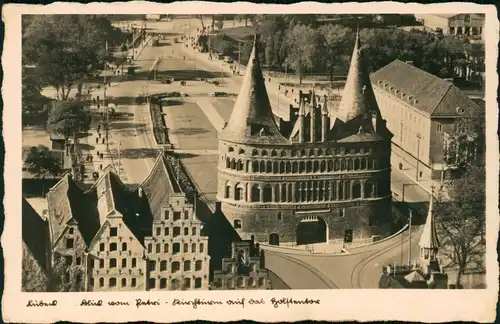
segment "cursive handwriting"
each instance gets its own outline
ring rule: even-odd
[[[216,300],[206,300],[198,298],[196,298],[192,300],[188,300],[174,299],[172,303],[172,306],[190,306],[194,309],[197,309],[199,305],[200,306],[207,306],[220,305],[224,304],[220,301]]]
[[[82,299],[80,305],[81,306],[95,306],[99,307],[103,305],[103,304],[102,300],[96,300],[98,301],[92,300]]]
[[[50,302],[46,302],[42,300],[29,300],[26,306],[27,307],[44,307],[57,306],[57,300],[53,300]]]
[[[136,299],[136,307],[138,308],[142,306],[159,306],[160,304],[159,300],[155,301],[152,301],[148,299],[143,301],[142,299]]]
[[[272,305],[273,304],[274,308],[278,308],[281,305],[286,305],[287,309],[291,305],[297,305],[295,304],[303,305],[316,304],[320,304],[320,300],[316,299],[312,299],[306,298],[307,299],[298,300],[291,298],[285,298],[277,299],[273,297],[271,300]]]
[[[128,302],[116,301],[109,301],[106,303],[110,306],[129,306],[130,304]]]

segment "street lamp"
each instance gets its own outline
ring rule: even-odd
[[[417,156],[416,167],[416,180],[418,183],[419,179],[419,161],[420,141],[422,137],[420,133],[417,133],[416,137],[417,137]]]
[[[408,255],[409,261],[408,259],[408,264],[411,265],[411,235],[412,217],[412,211],[410,208],[409,213],[408,221],[409,225],[409,251]]]

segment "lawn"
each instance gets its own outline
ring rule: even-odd
[[[234,104],[234,99],[229,99],[226,98],[222,99],[218,99],[213,102],[213,106],[217,111],[222,118],[227,122],[228,122],[232,112]]]

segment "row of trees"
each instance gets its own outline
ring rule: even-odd
[[[319,23],[314,15],[254,15],[248,17],[254,26],[258,28],[265,53],[263,57],[263,62],[269,69],[282,71],[286,68],[298,75],[301,83],[303,77],[309,73],[314,74],[328,74],[331,80],[335,74],[346,75],[354,42],[355,32],[351,23],[348,28],[345,24],[337,23]],[[430,73],[444,77],[453,77],[456,66],[468,66],[472,69],[480,72],[484,71],[484,44],[472,44],[465,38],[460,38],[452,36],[439,36],[414,29],[410,31],[392,27],[361,29],[360,34],[366,56],[370,58],[368,65],[369,71],[374,71],[397,59],[404,61],[411,61],[418,67]],[[251,47],[245,44],[242,51],[242,58],[245,62],[249,56]]]

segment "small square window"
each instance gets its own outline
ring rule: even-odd
[[[122,268],[126,268],[127,266],[127,260],[128,259],[124,258],[122,260],[122,266],[121,264]]]
[[[104,259],[100,259],[99,262],[99,266],[100,268],[104,268]]]
[[[166,210],[164,212],[164,220],[168,220],[169,218],[169,212],[170,211]]]
[[[116,268],[117,264],[116,263],[116,258],[111,258],[109,262],[110,262],[110,268]]]
[[[110,278],[109,281],[109,286],[112,287],[116,287],[116,278]]]
[[[442,132],[442,126],[443,125],[439,124],[437,126],[437,132]]]
[[[345,215],[345,209],[340,209],[339,212],[339,217],[344,217]]]
[[[117,235],[117,228],[115,227],[111,227],[110,230],[110,236],[112,237],[116,237]]]
[[[174,227],[173,230],[173,236],[176,237],[180,235],[180,227]]]
[[[277,213],[277,218],[278,220],[282,220],[282,213],[280,212]]]
[[[242,224],[241,220],[234,220],[234,228],[236,229],[240,229],[242,228]]]
[[[81,257],[77,257],[76,260],[76,265],[81,265],[82,261],[81,263]]]
[[[174,212],[173,215],[174,213],[173,218],[173,220],[176,221],[181,219],[181,212]]]
[[[157,227],[156,230],[156,236],[161,236],[161,227]]]
[[[105,249],[105,244],[104,243],[100,243],[99,249],[102,253]]]
[[[132,258],[132,268],[135,268],[137,265],[137,259],[136,258]]]
[[[132,278],[131,281],[131,285],[132,287],[136,287],[136,278]]]
[[[69,234],[74,234],[74,229],[73,228],[69,228]]]
[[[184,230],[184,236],[188,236],[189,234],[189,228],[185,227]]]

